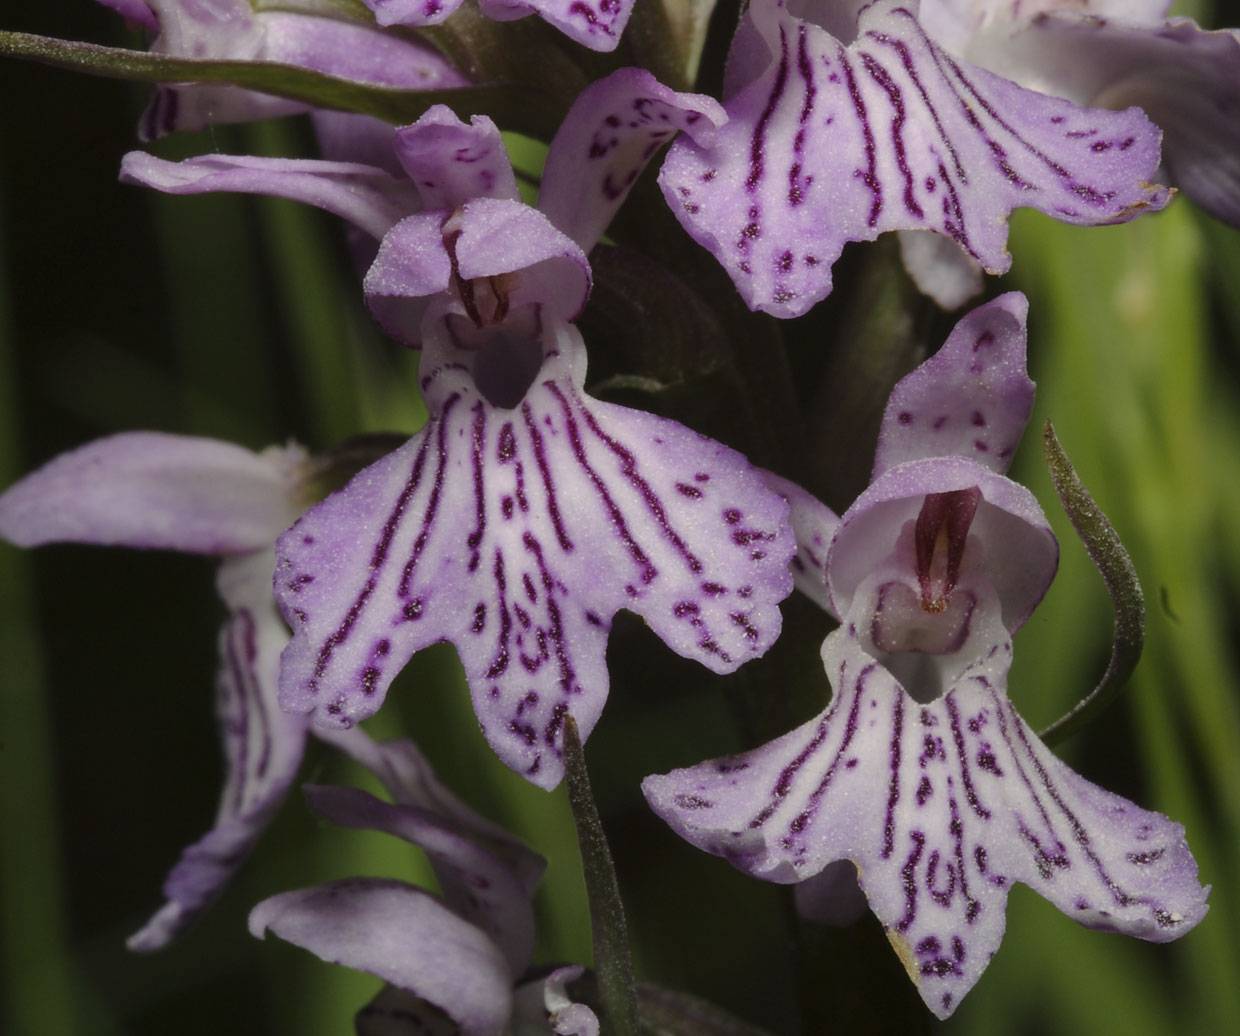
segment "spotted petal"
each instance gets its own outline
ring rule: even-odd
[[[587,252],[594,246],[652,156],[679,132],[684,130],[698,143],[707,144],[727,117],[719,103],[705,95],[674,92],[643,69],[624,68],[591,85],[577,98],[551,143],[541,185],[539,207],[555,225]]]
[[[421,194],[425,209],[451,211],[472,198],[493,197],[516,201],[520,199],[515,177],[499,129],[487,116],[474,116],[467,125],[445,106],[435,105],[413,124],[397,129],[393,138],[396,155]]]
[[[928,229],[946,235],[993,274],[1008,269],[1006,218],[1015,206],[1031,206],[1069,223],[1116,223],[1165,204],[1169,193],[1146,182],[1158,167],[1159,131],[1135,109],[1120,113],[1089,110],[1023,89],[998,76],[959,62],[930,40],[916,20],[915,5],[879,0],[861,11],[856,41],[847,46],[817,26],[792,15],[781,0],[756,0],[748,15],[770,52],[766,70],[725,105],[730,119],[709,148],[683,138],[674,143],[659,177],[663,191],[685,228],[723,263],[750,307],[788,318],[804,312],[831,290],[831,267],[847,241],[871,240],[884,231]]]
[[[983,34],[971,42],[968,53],[978,61],[1048,93],[1110,108],[1137,105],[1164,131],[1164,156],[1172,183],[1217,218],[1240,227],[1240,52],[1240,32],[1234,29],[1208,32],[1189,19],[1174,19],[1162,24],[1131,24],[1129,10],[1120,18],[1088,17],[1077,11],[1054,11],[1023,21],[1014,27]]]
[[[826,563],[830,544],[840,525],[840,519],[827,507],[798,485],[768,472],[764,474],[767,486],[786,500],[790,506],[789,521],[798,547],[790,565],[795,587],[830,614],[835,615],[828,588]]]
[[[489,17],[503,22],[536,14],[575,41],[593,50],[607,52],[615,49],[632,10],[633,0],[532,0],[528,4],[516,0],[481,0],[480,9]],[[460,6],[461,0],[362,0],[374,13],[378,24],[415,26],[439,24]]]
[[[413,993],[449,1014],[466,1036],[498,1036],[510,1017],[512,1006],[512,978],[503,955],[483,931],[456,916],[436,898],[415,887],[391,879],[351,878],[277,895],[261,902],[249,915],[250,932],[261,939],[266,929],[330,962],[365,971]]]
[[[609,52],[616,48],[632,12],[634,0],[504,0],[479,0],[480,9],[488,16],[501,22],[536,14],[574,41],[594,51]]]
[[[825,713],[800,728],[750,753],[647,779],[643,788],[653,808],[687,840],[753,874],[778,882],[797,882],[844,858],[856,863],[864,893],[928,1007],[941,1018],[949,1016],[986,967],[1002,939],[1007,894],[1014,882],[1025,883],[1083,925],[1165,942],[1186,932],[1205,916],[1207,889],[1202,889],[1181,826],[1088,783],[1050,753],[1021,720],[1003,692],[1012,648],[1003,627],[993,623],[976,634],[990,639],[991,651],[967,669],[943,697],[920,705],[858,644],[856,628],[849,625],[828,636],[822,657],[836,693]]]
[[[503,761],[541,786],[554,787],[561,775],[561,725],[568,712],[586,735],[600,713],[609,683],[604,655],[611,618],[620,607],[635,611],[672,649],[723,673],[764,652],[779,632],[778,602],[792,590],[787,565],[794,548],[786,523],[787,507],[737,453],[669,421],[589,399],[583,392],[585,348],[575,328],[552,321],[520,335],[506,326],[464,350],[453,341],[467,322],[438,323],[426,343],[420,377],[432,418],[406,446],[359,474],[346,488],[312,509],[278,541],[277,595],[296,634],[283,661],[281,700],[291,711],[313,712],[318,723],[347,726],[375,712],[394,676],[416,649],[443,639],[456,644],[484,733]],[[496,368],[526,363],[524,394],[497,380]]]
[[[1032,410],[1035,386],[1026,373],[1026,319],[1028,304],[1023,294],[1012,292],[973,310],[958,323],[944,345],[935,355],[901,380],[893,389],[884,414],[874,468],[875,479],[889,468],[907,461],[954,454],[970,458],[1002,475],[1007,469]]]

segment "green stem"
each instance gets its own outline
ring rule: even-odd
[[[564,758],[570,805],[577,829],[591,918],[594,950],[594,964],[598,982],[603,1036],[638,1036],[638,1007],[625,918],[614,866],[594,800],[575,722],[571,715],[566,715],[564,726]]]

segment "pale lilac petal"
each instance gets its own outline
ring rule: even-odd
[[[984,272],[979,264],[953,240],[936,233],[924,231],[899,231],[901,257],[906,270],[920,291],[930,297],[944,310],[952,311],[982,292]]]
[[[542,212],[519,203],[480,197],[463,206],[459,223],[460,235],[456,241],[457,271],[462,278],[469,280],[498,277],[510,273],[518,274],[508,292],[508,309],[514,310],[528,303],[543,305],[560,319],[572,323],[584,308],[590,290],[590,268],[584,254],[573,241],[556,229]]]
[[[396,986],[385,985],[375,997],[354,1016],[355,1036],[459,1036],[460,1030],[456,1023],[439,1009],[411,993]]]
[[[790,505],[789,519],[797,546],[797,552],[791,563],[791,571],[796,589],[803,593],[830,614],[836,617],[828,589],[826,565],[828,550],[832,540],[840,525],[840,519],[827,507],[798,485],[766,471],[764,478],[767,487],[785,499]]]
[[[142,152],[129,152],[122,161],[120,180],[179,195],[224,192],[254,193],[292,199],[322,208],[344,218],[378,240],[402,218],[420,210],[420,201],[412,183],[395,178],[380,169],[353,163],[241,156],[208,155],[173,163]]]
[[[523,336],[511,330],[511,321],[488,342],[458,349],[439,322],[424,348],[421,382],[432,415],[425,428],[400,450],[362,472],[344,489],[312,509],[280,541],[277,595],[296,634],[282,665],[282,702],[295,712],[313,711],[321,724],[347,726],[376,711],[391,680],[415,650],[441,640],[452,641],[461,655],[484,733],[506,764],[546,788],[559,783],[562,717],[571,712],[586,737],[605,701],[608,683],[604,653],[612,616],[621,607],[635,612],[674,650],[723,673],[764,652],[779,631],[778,602],[792,589],[787,565],[794,548],[786,523],[787,506],[735,452],[667,420],[588,399],[583,392],[585,348],[575,327],[550,322]],[[485,367],[528,362],[527,391],[493,402],[477,386],[493,384]]]
[[[263,60],[286,64],[364,84],[414,90],[425,90],[467,86],[469,82],[438,51],[400,36],[348,20],[275,10],[264,10],[258,17],[264,32]]]
[[[1173,184],[1216,217],[1240,226],[1240,33],[1233,29],[1207,32],[1190,19],[1174,19],[1164,24],[1140,25],[1128,20],[1086,17],[1074,11],[1056,11],[973,41],[969,51],[984,63],[1038,89],[1084,103],[1111,108],[1138,106],[1162,129],[1164,158]]]
[[[363,291],[372,316],[389,335],[406,345],[417,347],[421,344],[423,320],[431,301],[451,287],[453,275],[451,258],[444,245],[443,214],[439,212],[414,214],[400,221],[382,238],[376,255],[363,279]]]
[[[212,902],[242,864],[286,798],[300,764],[308,729],[307,718],[282,712],[277,702],[279,657],[290,638],[270,592],[274,557],[269,549],[223,562],[217,582],[230,614],[219,635],[220,660],[217,681],[217,715],[226,761],[226,781],[213,827],[204,837],[186,849],[168,876],[163,889],[167,901],[127,943],[131,950],[146,952],[161,949],[181,933]]]
[[[489,934],[503,953],[513,976],[521,974],[531,961],[534,942],[534,918],[531,900],[518,877],[500,859],[469,837],[469,831],[434,812],[420,807],[388,804],[356,788],[305,785],[304,792],[310,807],[333,822],[350,828],[377,830],[400,837],[425,851],[437,877],[445,904],[457,915]]]
[[[140,431],[101,439],[61,455],[9,488],[0,498],[0,536],[25,548],[59,541],[216,554],[238,554],[268,547],[290,519],[291,456],[278,453],[256,454],[235,445],[207,439]]]
[[[430,108],[418,121],[395,131],[394,147],[397,157],[420,193],[424,209],[453,211],[470,199],[488,197],[519,201],[520,195],[503,140],[493,121],[485,116],[473,116],[469,125],[465,124],[447,106],[437,105]]]
[[[327,961],[373,974],[437,1006],[457,1022],[465,1036],[498,1036],[509,1019],[512,1005],[512,978],[502,954],[485,933],[461,919],[426,892],[392,879],[353,878],[284,893],[262,901],[249,915],[250,933],[261,938],[267,929]]]
[[[480,9],[487,16],[498,21],[509,21],[534,13],[576,42],[595,51],[608,52],[615,49],[631,14],[634,0],[529,0],[528,4],[516,0],[479,0]]]
[[[855,862],[865,894],[927,1005],[940,1018],[950,1015],[981,974],[1002,939],[1007,892],[1014,882],[1024,882],[1082,924],[1161,942],[1182,935],[1204,916],[1207,889],[1202,889],[1180,825],[1096,787],[1076,775],[1037,741],[1003,694],[1011,645],[999,628],[993,654],[969,668],[947,695],[919,706],[859,644],[848,625],[827,637],[823,659],[836,692],[825,714],[757,751],[646,779],[643,788],[653,808],[689,841],[771,881],[798,881],[843,858]]]
[[[573,321],[585,306],[591,284],[588,260],[573,241],[558,231],[542,213],[517,201],[495,198],[475,198],[464,203],[448,222],[442,212],[424,213],[405,220],[386,235],[363,284],[370,311],[387,332],[408,345],[420,346],[427,309],[434,298],[452,286],[467,292],[481,313],[478,322],[489,322],[501,302],[504,310],[514,310],[529,302],[545,305],[561,320]]]
[[[1001,602],[1003,623],[1010,632],[1018,629],[1044,595],[1058,567],[1058,544],[1035,497],[1024,487],[965,457],[949,456],[905,463],[891,468],[875,480],[844,515],[828,556],[827,568],[834,615],[849,613],[855,593],[866,578],[885,564],[906,525],[915,521],[928,493],[945,493],[979,487],[982,497],[969,531],[983,553],[987,577],[994,586]]]
[[[928,229],[947,235],[993,274],[1008,269],[1006,216],[1017,206],[1031,206],[1069,223],[1116,223],[1167,203],[1167,190],[1146,183],[1158,167],[1159,132],[1138,110],[1104,113],[1033,93],[985,71],[961,64],[932,42],[900,0],[877,0],[861,13],[856,42],[846,47],[821,29],[790,14],[778,0],[755,0],[748,13],[771,49],[768,70],[726,104],[729,119],[709,148],[683,138],[673,144],[659,178],[665,195],[684,227],[723,263],[749,306],[786,318],[803,313],[831,290],[831,267],[847,241],[872,240],[884,231]]]
[[[398,803],[430,812],[448,821],[497,858],[517,877],[527,898],[531,896],[546,868],[546,860],[506,829],[475,812],[440,782],[422,753],[412,741],[404,738],[378,742],[369,737],[359,726],[343,730],[316,730],[317,735],[348,755],[375,775]]]
[[[420,26],[438,24],[447,19],[460,5],[463,0],[362,0],[374,12],[376,22],[382,26]]]
[[[1006,72],[1001,64],[995,65],[969,51],[974,39],[1041,15],[1065,12],[1097,19],[1118,19],[1131,23],[1157,24],[1163,21],[1171,5],[1170,0],[920,0],[919,20],[933,39],[952,53],[1019,81],[1019,77]],[[1044,91],[1063,96],[1059,91]]]
[[[1035,386],[1026,373],[1026,333],[1027,299],[1013,291],[973,310],[959,321],[940,351],[896,384],[889,398],[880,433],[873,474],[875,478],[896,465],[929,457],[956,455],[968,457],[1002,475],[1006,471],[1032,411]]]
[[[678,132],[685,131],[697,142],[707,146],[727,117],[719,103],[706,95],[678,93],[662,85],[643,69],[624,68],[591,85],[575,101],[550,145],[540,191],[539,208],[586,252],[594,246],[652,156]]]

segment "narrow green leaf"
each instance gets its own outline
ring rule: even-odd
[[[289,65],[270,62],[228,61],[176,58],[127,49],[0,30],[0,56],[22,58],[65,69],[121,79],[146,82],[224,82],[321,107],[370,115],[397,125],[413,122],[435,104],[446,104],[464,118],[481,113],[489,114],[499,125],[548,140],[558,126],[561,111],[550,99],[521,83],[497,83],[481,86],[426,91],[398,89],[360,84]]]
[[[1104,582],[1115,611],[1112,654],[1099,685],[1071,710],[1039,734],[1047,744],[1060,740],[1091,722],[1122,690],[1140,659],[1144,641],[1145,612],[1143,595],[1135,568],[1114,528],[1081,482],[1047,419],[1044,428],[1044,448],[1051,477],[1064,509]]]
[[[564,726],[564,757],[570,805],[577,829],[591,918],[594,953],[594,967],[598,982],[603,1036],[638,1036],[638,1009],[626,923],[614,866],[590,787],[589,779],[575,722],[571,715],[566,715]]]

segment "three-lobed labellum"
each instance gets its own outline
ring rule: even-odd
[[[442,639],[453,642],[462,658],[482,730],[503,761],[535,783],[550,787],[559,781],[562,720],[570,711],[583,733],[592,729],[609,687],[604,652],[612,617],[620,607],[639,613],[671,648],[722,673],[765,651],[779,633],[778,603],[792,589],[787,565],[794,548],[785,505],[737,453],[665,419],[590,400],[583,394],[584,345],[573,327],[556,323],[533,332],[544,344],[543,366],[515,407],[500,407],[482,395],[471,368],[478,358],[458,340],[463,322],[441,322],[426,342],[421,380],[433,417],[406,446],[359,474],[348,487],[311,510],[279,541],[276,593],[296,635],[283,659],[281,701],[295,712],[313,711],[319,724],[347,726],[377,710],[392,679],[414,651]]]
[[[729,121],[707,148],[683,138],[673,145],[659,177],[665,196],[687,230],[721,260],[749,305],[786,318],[803,313],[831,290],[831,267],[847,241],[870,240],[889,230],[931,230],[948,236],[992,273],[1008,269],[1006,217],[1016,206],[1032,206],[1068,223],[1113,223],[1167,203],[1169,192],[1146,182],[1158,167],[1159,133],[1135,108],[1121,113],[1086,109],[1026,89],[953,58],[926,35],[911,9],[894,0],[878,0],[861,11],[856,42],[846,46],[817,26],[792,15],[779,0],[759,0],[750,9],[750,41],[760,37],[771,52],[765,71],[728,101]]]
[[[865,895],[928,1007],[942,1019],[950,1015],[987,966],[1003,937],[1006,896],[1014,882],[1027,884],[1083,925],[1161,941],[1177,938],[1204,917],[1207,889],[1202,889],[1180,825],[1088,783],[1050,753],[1024,723],[1004,693],[1012,646],[991,602],[975,608],[970,636],[978,655],[944,695],[918,704],[885,667],[863,649],[855,622],[829,635],[822,654],[835,694],[825,713],[756,751],[649,778],[642,785],[653,808],[687,840],[756,876],[779,882],[800,882],[842,858],[854,861]]]

